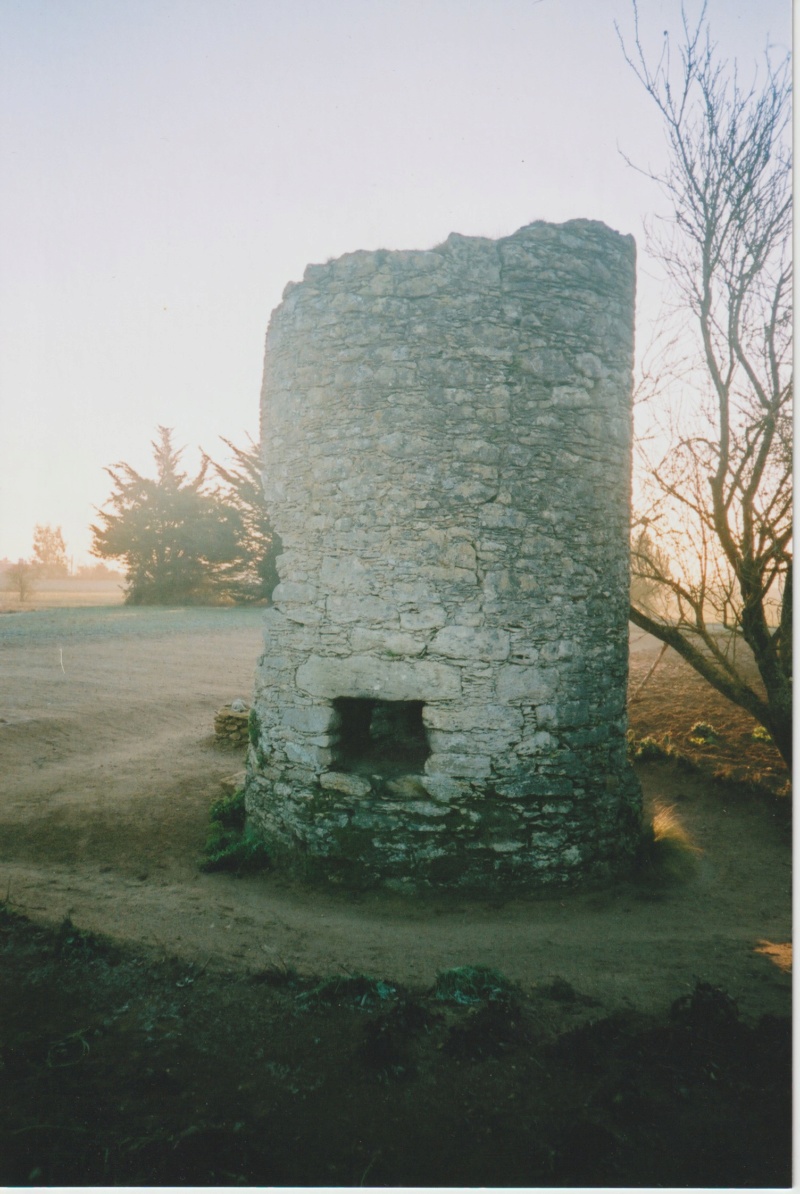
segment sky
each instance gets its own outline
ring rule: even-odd
[[[665,160],[658,115],[624,60],[613,23],[632,36],[632,0],[0,0],[0,558],[30,557],[35,523],[61,526],[74,566],[91,561],[89,526],[112,490],[104,467],[122,460],[150,472],[152,440],[159,424],[172,427],[190,470],[201,448],[224,463],[223,437],[242,445],[257,432],[265,328],[287,282],[300,280],[306,266],[356,249],[429,249],[452,233],[501,237],[534,220],[598,219],[637,239],[639,254],[637,341],[641,349],[658,314],[659,275],[645,252],[644,221],[662,205],[656,188],[622,157],[656,169]],[[722,52],[750,74],[769,44],[777,60],[791,45],[791,0],[708,0],[709,27]],[[644,49],[657,56],[665,30],[680,37],[680,0],[638,0]],[[685,0],[690,20],[699,14],[699,0]]]

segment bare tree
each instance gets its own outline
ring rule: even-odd
[[[16,590],[20,603],[24,603],[32,593],[34,588],[33,580],[35,569],[31,564],[23,559],[19,559],[17,564],[13,565],[7,570],[6,577],[12,588]]]
[[[669,216],[649,230],[648,249],[664,267],[678,321],[673,344],[682,344],[682,377],[676,386],[676,359],[663,360],[656,402],[670,413],[669,425],[658,428],[654,404],[654,433],[644,446],[649,474],[633,550],[633,571],[648,588],[647,608],[633,597],[632,622],[671,646],[726,697],[749,712],[768,729],[788,766],[791,760],[792,661],[791,283],[791,159],[789,141],[791,78],[788,59],[775,67],[766,53],[762,76],[743,86],[736,66],[721,60],[709,32],[705,4],[695,27],[683,16],[681,43],[676,54],[666,33],[657,61],[644,54],[634,0],[635,35],[631,52],[616,29],[627,61],[658,110],[669,149],[668,165],[661,171],[641,170],[659,185]],[[668,394],[669,379],[683,397],[681,407]],[[685,344],[692,335],[696,353],[687,363]],[[662,594],[661,607],[654,610],[653,586]]]

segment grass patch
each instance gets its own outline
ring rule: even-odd
[[[674,806],[658,804],[655,810],[652,823],[653,837],[656,842],[664,841],[673,843],[695,854],[703,853],[693,841],[677,815]]]
[[[244,791],[240,790],[231,796],[217,801],[211,806],[210,815],[211,820],[199,869],[205,873],[227,871],[239,875],[265,869],[271,862],[262,838],[247,825],[244,800]]]
[[[690,881],[696,876],[698,860],[703,851],[693,840],[671,805],[656,804],[651,824],[643,835],[639,853],[637,870],[640,878],[660,886],[666,886]]]
[[[449,969],[437,974],[433,989],[434,996],[438,1001],[467,1005],[473,1005],[483,1002],[508,998],[517,993],[516,985],[499,971],[493,968],[481,966],[463,966]]]

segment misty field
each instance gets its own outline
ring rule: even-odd
[[[747,720],[669,652],[642,689],[659,645],[637,631],[632,634],[631,721],[636,743],[656,742],[637,764],[649,811],[687,848],[609,890],[491,901],[304,889],[269,871],[243,878],[202,874],[197,865],[222,781],[242,767],[241,752],[221,749],[213,739],[213,713],[234,696],[250,697],[262,612],[251,609],[137,609],[111,604],[4,614],[0,620],[2,787],[0,794],[0,882],[5,965],[0,987],[4,1075],[0,1176],[6,1183],[419,1184],[622,1184],[784,1184],[788,1171],[788,1077],[783,1060],[790,1003],[790,813],[780,759]],[[477,966],[501,978],[474,999],[441,999],[434,984],[439,972]],[[698,723],[714,728],[712,737],[691,732]]]
[[[53,578],[36,578],[32,580],[30,592],[23,602],[6,575],[0,578],[0,613],[37,611],[54,608],[93,607],[122,604],[124,597],[122,580],[117,579],[79,578],[75,577]]]

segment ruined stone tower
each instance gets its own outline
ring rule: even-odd
[[[455,235],[427,252],[358,252],[306,270],[302,283],[289,285],[268,329],[262,403],[267,501],[283,545],[273,609],[268,609],[252,719],[246,809],[278,863],[347,882],[407,887],[530,888],[613,875],[626,867],[639,831],[639,791],[625,758],[631,409],[635,252],[633,239],[582,219],[558,226],[536,222],[499,241]]]

